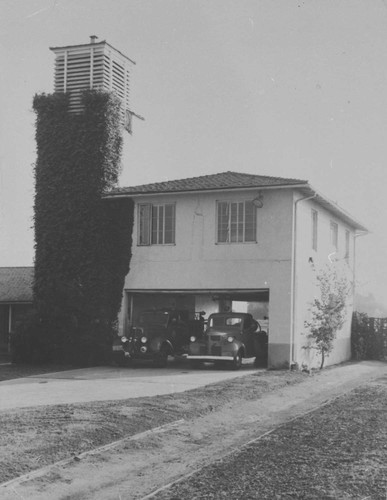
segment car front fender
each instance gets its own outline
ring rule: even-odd
[[[171,353],[173,352],[173,347],[170,341],[169,340],[162,337],[156,337],[151,340],[150,344],[150,348],[152,352],[159,352],[164,344],[165,345],[166,345]]]
[[[246,349],[244,343],[241,342],[236,340],[231,343],[230,352],[234,355],[235,355],[240,351],[242,351],[242,357],[245,357]]]

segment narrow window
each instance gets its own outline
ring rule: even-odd
[[[317,211],[312,209],[311,213],[312,217],[312,249],[316,251],[317,251],[318,243],[318,213]]]
[[[257,209],[252,202],[246,202],[244,207],[245,211],[244,232],[244,241],[249,242],[256,242],[256,213]]]
[[[229,204],[225,202],[218,202],[218,237],[217,241],[220,243],[224,243],[229,241]]]
[[[331,221],[330,226],[330,235],[331,245],[337,252],[338,248],[338,226],[336,222]]]
[[[164,244],[175,244],[175,204],[169,204],[165,206],[165,213],[164,236]]]
[[[138,245],[150,245],[150,218],[151,204],[140,204],[138,207]]]
[[[350,249],[350,232],[351,231],[347,230],[345,232],[345,259],[349,259]]]
[[[140,204],[138,211],[138,217],[139,221],[138,226],[138,245],[154,245],[175,244],[175,204],[159,204],[155,205],[145,204]]]
[[[246,201],[242,202],[217,202],[217,243],[231,243],[256,242],[256,209],[251,201]]]

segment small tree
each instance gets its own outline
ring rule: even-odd
[[[309,344],[303,349],[316,349],[321,356],[321,362],[320,369],[324,367],[325,358],[328,357],[333,348],[333,343],[336,337],[337,333],[342,327],[346,318],[346,301],[351,291],[351,286],[347,278],[344,273],[340,274],[334,264],[321,270],[316,275],[317,285],[320,293],[320,297],[314,299],[310,309],[311,315],[311,319],[304,322],[304,326],[309,330],[307,337]]]

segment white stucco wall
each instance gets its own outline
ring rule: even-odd
[[[345,272],[349,281],[353,282],[354,256],[354,230],[318,204],[313,200],[298,202],[297,211],[296,237],[297,241],[295,276],[295,314],[294,321],[295,327],[294,338],[295,342],[294,353],[294,360],[300,367],[303,363],[309,367],[318,367],[321,360],[315,351],[302,349],[302,346],[306,344],[306,335],[307,331],[304,325],[304,321],[310,318],[310,309],[312,301],[318,294],[315,277],[319,269],[334,265],[341,272]],[[325,361],[325,365],[335,364],[350,359],[351,354],[350,337],[351,321],[353,306],[353,299],[351,294],[347,301],[347,311],[345,324],[340,332],[338,332],[333,351]],[[318,246],[317,251],[312,249],[312,208],[318,212]],[[331,221],[338,223],[338,252],[330,245],[330,225]],[[345,259],[345,230],[350,231],[350,238],[349,259]],[[314,265],[316,271],[312,270]],[[310,260],[313,259],[313,266]],[[299,198],[295,194],[295,199]]]
[[[226,193],[211,193],[135,196],[136,205],[133,238],[133,253],[130,270],[125,283],[126,291],[189,290],[201,291],[203,297],[212,290],[249,290],[269,289],[269,367],[286,367],[292,360],[299,365],[318,366],[319,360],[313,351],[302,349],[306,340],[304,323],[310,316],[310,306],[316,292],[315,277],[310,260],[311,258],[316,270],[328,263],[330,257],[346,268],[352,280],[354,261],[354,230],[313,200],[300,201],[295,211],[297,217],[296,230],[296,247],[293,243],[293,227],[294,203],[302,195],[289,189],[263,190],[263,207],[257,209],[257,243],[216,244],[216,201],[228,200],[235,201],[251,200],[257,195],[257,191],[236,190]],[[172,245],[137,246],[137,206],[141,203],[176,203],[176,243]],[[326,364],[338,363],[350,358],[350,326],[352,311],[352,299],[348,303],[347,322],[337,336],[334,352],[326,360]],[[330,221],[337,222],[339,239],[338,252],[333,256],[330,241]],[[312,249],[312,208],[318,211],[318,251]],[[345,230],[350,230],[350,258],[345,260]],[[293,268],[293,253],[295,247],[295,265]],[[293,337],[294,343],[293,350],[290,343]],[[294,304],[291,298],[294,290]],[[121,317],[121,325],[125,320]]]
[[[253,199],[257,195],[257,191],[234,191],[230,193],[208,193],[160,196],[143,196],[135,198],[136,205],[133,240],[133,254],[130,269],[125,285],[125,290],[180,290],[269,289],[270,297],[270,330],[269,365],[285,366],[289,359],[289,349],[291,317],[291,300],[292,210],[293,196],[291,190],[269,190],[263,192],[263,207],[257,209],[257,243],[216,244],[216,200],[240,201]],[[176,203],[176,245],[137,246],[137,207],[138,203]]]

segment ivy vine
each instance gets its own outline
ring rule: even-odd
[[[125,277],[129,270],[133,219],[133,202],[128,199],[103,199],[103,195],[117,185],[122,147],[122,135],[120,121],[120,101],[113,93],[92,91],[85,91],[82,96],[84,110],[82,114],[69,113],[69,98],[67,94],[36,95],[32,104],[36,114],[36,131],[37,159],[35,167],[35,191],[34,214],[35,236],[35,278],[33,287],[36,316],[29,327],[31,335],[40,346],[41,357],[82,364],[91,364],[104,361],[110,350],[111,340],[117,326],[117,316],[120,308]]]

